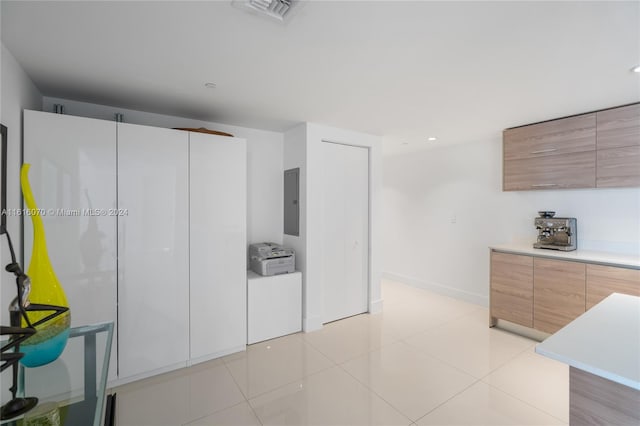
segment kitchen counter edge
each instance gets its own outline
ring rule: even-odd
[[[531,256],[580,262],[635,269],[640,270],[640,255],[621,254],[609,252],[582,250],[576,250],[567,252],[555,250],[543,249],[536,249],[530,246],[523,244],[511,243],[513,244],[502,244],[489,246],[490,250],[507,253],[527,255]]]

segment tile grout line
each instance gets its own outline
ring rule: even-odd
[[[240,392],[245,399],[245,401],[244,401],[250,408],[255,417],[262,426],[264,424],[263,423],[251,403],[250,403],[248,398],[242,390],[237,381],[235,377],[228,366],[226,362],[223,361],[223,364],[229,374]]]
[[[402,416],[410,421],[409,426],[416,422],[400,410],[400,409],[390,402],[386,400],[383,396],[379,394],[373,389],[369,386],[353,375],[347,370],[344,368],[342,364],[339,364],[338,367],[344,372],[358,383],[364,387],[373,394],[375,395],[391,407]]]
[[[319,369],[319,370],[309,374],[304,374],[300,377],[291,381],[285,383],[274,388],[260,393],[250,397],[243,392],[237,381],[235,377],[229,368],[227,363],[223,362],[229,373],[238,387],[241,393],[245,399],[247,403],[251,404],[250,400],[252,400],[282,388],[290,385],[307,378],[326,371],[337,366],[339,366],[329,358],[309,344],[312,348],[329,361],[330,366]],[[302,341],[303,345],[304,344],[308,343],[303,340]]]
[[[465,392],[470,388],[475,385],[479,382],[481,382],[481,379],[476,380],[447,399],[430,410],[422,416],[416,420],[415,421],[416,425],[418,423],[417,422],[436,410],[443,405],[447,403],[461,394]]]
[[[249,406],[255,417],[262,426],[263,422],[257,414],[254,408],[249,401],[248,397],[244,393],[238,383],[235,377],[229,368],[226,362],[223,361],[222,364],[225,368],[243,397],[244,397],[245,401],[245,403]]]
[[[495,385],[488,383],[481,379],[481,382],[494,389],[523,403],[528,406],[533,408],[563,423],[564,424],[568,424],[564,420],[549,412],[517,396],[510,393],[505,390],[500,388]]]
[[[242,396],[244,397],[246,403],[247,402],[248,404],[248,400],[247,396],[243,391],[235,377],[229,368],[226,363],[222,362],[224,363],[222,364],[225,368],[227,372],[231,377],[238,390],[239,390]]]
[[[565,421],[557,416],[542,408],[534,405],[531,403],[497,386],[486,381],[485,380],[492,374],[498,370],[502,368],[531,349],[530,347],[522,351],[512,358],[507,362],[494,370],[482,378],[481,381],[488,386],[516,399],[517,400],[550,416],[554,418],[563,423],[565,423]]]

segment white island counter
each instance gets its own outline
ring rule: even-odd
[[[535,350],[540,354],[570,365],[570,389],[571,395],[570,424],[580,425],[599,424],[640,424],[640,297],[614,293],[538,345]]]

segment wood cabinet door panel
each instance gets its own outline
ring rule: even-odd
[[[534,263],[534,328],[549,333],[554,333],[580,315],[585,312],[585,283],[586,267],[584,263],[535,258]]]
[[[529,327],[533,327],[533,258],[529,256],[492,252],[491,259],[491,293],[490,298],[491,316]]]
[[[504,161],[504,182],[503,186],[505,191],[514,190],[526,190],[580,188],[590,188],[595,187],[596,155],[595,151],[557,155],[541,158],[535,158]]]
[[[566,118],[505,130],[503,134],[504,148],[504,159],[509,160],[551,156],[555,155],[596,150],[596,115],[592,113]]]
[[[597,152],[597,171],[596,187],[633,187],[640,186],[640,145],[627,147],[599,150]]]
[[[640,146],[640,104],[635,104],[622,107],[601,111],[596,113],[597,129],[597,149],[603,149],[632,146]]]
[[[586,268],[586,308],[589,309],[614,292],[638,296],[640,296],[640,270],[588,264]]]

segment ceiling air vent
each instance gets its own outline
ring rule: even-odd
[[[236,6],[240,6],[241,8],[274,18],[280,21],[284,21],[290,13],[291,8],[299,1],[297,0],[234,0],[232,3]]]

